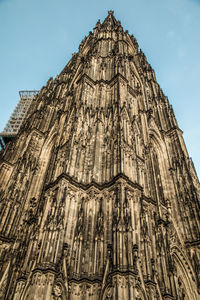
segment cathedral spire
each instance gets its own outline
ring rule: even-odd
[[[200,285],[199,268],[200,255],[199,248],[200,227],[199,222],[199,182],[188,156],[181,131],[178,127],[172,108],[156,80],[154,72],[142,51],[138,51],[137,41],[125,31],[110,10],[102,25],[99,20],[94,30],[81,43],[78,53],[74,53],[71,59],[62,71],[55,79],[51,78],[32,101],[28,112],[16,138],[7,144],[5,151],[1,153],[0,170],[0,263],[0,299],[15,300],[79,300],[134,299],[165,300],[178,299],[197,300]]]
[[[108,30],[112,30],[110,29],[114,30],[115,26],[119,23],[114,16],[114,12],[113,10],[109,10],[108,13],[108,15],[102,24],[102,28],[105,28],[103,29],[107,28]]]

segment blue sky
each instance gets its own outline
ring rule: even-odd
[[[77,52],[80,42],[94,27],[98,19],[102,20],[107,16],[107,11],[111,9],[115,11],[115,17],[121,21],[123,27],[136,37],[140,47],[146,55],[156,74],[158,82],[174,108],[175,114],[180,127],[184,133],[184,137],[188,151],[194,162],[197,171],[200,177],[200,119],[199,115],[200,105],[199,87],[200,89],[200,0],[104,0],[100,1],[94,0],[78,0],[74,1],[64,0],[0,0],[0,105],[1,109],[0,118],[0,132],[3,128],[19,99],[18,90],[40,89],[51,76],[55,77],[63,68],[71,57],[73,52]]]

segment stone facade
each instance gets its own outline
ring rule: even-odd
[[[181,131],[178,126],[171,105],[157,83],[154,72],[142,52],[138,47],[137,41],[125,31],[110,11],[102,24],[98,21],[94,30],[82,42],[77,53],[73,54],[72,58],[60,74],[53,81],[51,77],[32,102],[27,116],[16,138],[6,146],[5,151],[1,153],[0,176],[0,212],[1,216],[0,239],[0,299],[29,300],[84,300],[111,299],[158,300],[162,299],[197,300],[200,296],[200,263],[199,182],[192,163],[188,156]]]

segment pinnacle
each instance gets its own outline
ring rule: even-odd
[[[117,24],[121,25],[120,24],[119,20],[118,22],[114,16],[114,12],[113,10],[109,10],[108,12],[108,16],[107,16],[102,24],[103,27],[107,29],[114,29],[116,25],[119,25]]]

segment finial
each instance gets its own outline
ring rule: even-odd
[[[99,19],[96,24],[96,26],[98,29],[101,25],[101,23]]]
[[[108,13],[109,15],[113,15],[114,13],[114,11],[113,10],[109,10]]]

